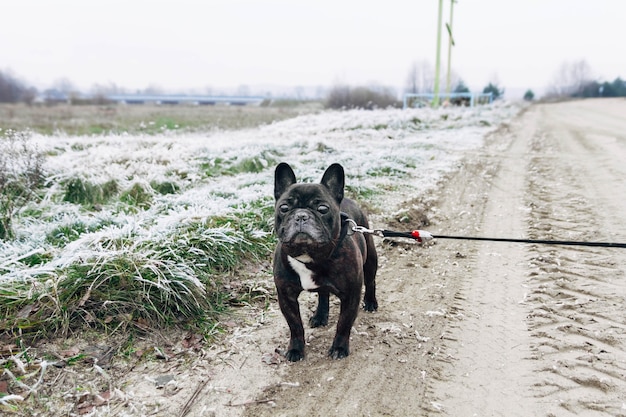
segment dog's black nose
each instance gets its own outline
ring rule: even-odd
[[[295,221],[300,222],[298,223],[303,223],[309,220],[310,218],[310,214],[305,211],[300,211],[302,212],[297,212],[295,216]]]

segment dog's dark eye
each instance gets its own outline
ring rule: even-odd
[[[289,211],[289,206],[287,204],[283,204],[279,206],[279,210],[283,213],[285,213]]]
[[[318,208],[318,212],[322,213],[320,214],[324,214],[328,213],[329,209],[329,207],[325,205],[320,205]]]

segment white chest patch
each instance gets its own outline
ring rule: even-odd
[[[312,259],[307,255],[303,255],[296,258],[298,259],[288,256],[288,260],[290,264],[294,270],[298,275],[300,279],[301,285],[304,289],[310,291],[319,288],[319,285],[316,284],[313,279],[313,272],[306,267],[305,263],[310,262]]]

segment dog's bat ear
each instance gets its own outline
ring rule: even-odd
[[[344,197],[345,175],[343,167],[339,164],[335,163],[329,166],[323,175],[321,182],[321,184],[327,187],[331,192],[338,204],[340,204]]]
[[[288,187],[297,182],[295,174],[292,169],[288,164],[283,162],[278,165],[275,170],[275,178],[274,195],[276,200],[278,200]]]

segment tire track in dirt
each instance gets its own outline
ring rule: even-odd
[[[453,341],[445,343],[444,352],[455,360],[442,370],[444,380],[433,387],[434,396],[441,402],[443,414],[493,416],[626,415],[626,252],[620,249],[526,245],[508,246],[498,243],[477,244],[456,299],[462,320],[449,323]],[[477,235],[589,241],[626,241],[626,194],[622,183],[626,176],[626,137],[625,100],[574,102],[534,106],[511,123],[511,129],[494,136],[484,150],[483,159],[499,161],[492,185],[485,190],[487,201],[483,215],[477,218]],[[505,148],[492,152],[498,143]]]
[[[599,248],[532,247],[529,263],[532,269],[529,280],[530,302],[535,307],[528,320],[533,340],[534,358],[539,361],[539,381],[535,384],[536,394],[554,415],[578,414],[593,415],[626,415],[626,277],[624,273],[626,258],[623,250]],[[625,144],[618,136],[626,127],[626,122],[595,112],[594,102],[575,102],[549,108],[556,114],[545,124],[545,134],[533,137],[530,168],[534,174],[528,184],[528,200],[532,209],[529,215],[529,235],[541,239],[565,239],[589,241],[609,241],[626,237],[626,194],[623,190]],[[626,111],[626,105],[622,102],[616,104]],[[606,129],[612,126],[614,136]]]
[[[533,383],[533,363],[527,359],[531,354],[525,320],[528,309],[525,303],[526,291],[526,264],[524,260],[527,248],[519,244],[485,242],[473,244],[475,252],[466,277],[462,277],[458,307],[463,319],[452,326],[452,333],[458,342],[448,345],[446,351],[455,359],[453,366],[446,370],[445,382],[434,390],[440,394],[444,414],[454,416],[490,415],[529,416],[538,415],[539,409],[528,398],[532,396],[527,387]],[[489,139],[481,157],[496,164],[491,185],[485,189],[485,207],[482,215],[476,219],[475,228],[469,235],[495,237],[522,237],[525,226],[524,185],[528,143],[535,134],[540,115],[531,109],[512,123],[509,129],[499,131]]]

